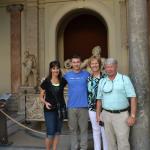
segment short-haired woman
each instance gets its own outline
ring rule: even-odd
[[[103,121],[100,125],[96,120],[96,102],[97,92],[98,86],[100,79],[104,77],[105,76],[101,74],[100,70],[101,62],[100,58],[96,56],[92,56],[89,60],[89,65],[91,69],[91,74],[89,78],[88,79],[88,99],[89,115],[92,126],[93,135],[94,145],[94,150],[101,150],[102,145],[101,144],[101,137],[102,135],[103,146],[103,150],[107,150],[107,143],[105,135],[104,127],[103,126]]]

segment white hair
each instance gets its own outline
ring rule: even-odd
[[[117,60],[113,58],[110,58],[106,59],[104,64],[107,65],[114,64],[118,64]]]

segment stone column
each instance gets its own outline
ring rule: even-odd
[[[39,60],[38,61],[39,57],[39,44],[38,40],[39,28],[38,19],[39,21],[38,10],[38,0],[26,0],[25,3],[25,9],[26,7],[25,12],[25,45],[26,51],[29,51],[29,53],[35,56],[36,60],[36,75],[35,73],[36,79],[32,79],[35,80],[37,80],[38,76]],[[31,86],[33,86],[33,87],[37,85],[37,83],[31,83],[30,87]],[[24,86],[25,82],[23,79],[23,84]],[[24,75],[23,78],[25,78]],[[24,67],[22,68],[24,69]],[[24,72],[24,70],[22,71]]]
[[[39,79],[40,79],[46,75],[44,74],[45,72],[45,15],[44,17],[45,13],[45,4],[42,3],[42,0],[41,3],[39,5],[39,42],[38,40],[39,46]]]
[[[126,0],[119,0],[120,8],[120,15],[121,29],[121,36],[122,34],[121,39],[121,44],[122,50],[126,50],[127,48],[127,9],[126,2],[127,4]]]
[[[148,36],[148,38],[149,42],[148,40],[149,48],[149,53],[150,51],[150,0],[146,0],[148,1],[147,9],[148,7],[147,12],[148,10],[148,33],[149,31]]]
[[[21,12],[23,9],[23,5],[19,4],[15,5],[11,5],[7,6],[7,10],[10,12],[11,20],[11,51],[11,89],[12,93],[17,93],[18,89],[21,84]]]
[[[149,150],[150,148],[150,96],[149,92],[150,84],[149,61],[148,40],[148,30],[147,23],[148,19],[147,14],[147,0],[129,0],[128,3],[128,13],[129,41],[129,67],[131,78],[135,86],[137,95],[138,97],[138,106],[137,121],[136,125],[132,127],[131,134],[131,150]]]

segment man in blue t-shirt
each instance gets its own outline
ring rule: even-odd
[[[67,81],[68,85],[68,100],[67,104],[68,110],[68,120],[69,126],[71,133],[71,150],[77,150],[78,148],[78,127],[79,125],[80,133],[80,149],[85,150],[87,150],[87,145],[88,145],[87,141],[88,137],[88,105],[87,86],[87,80],[89,75],[90,74],[86,71],[81,70],[80,66],[81,64],[81,59],[79,56],[75,55],[74,55],[71,60],[72,66],[72,70],[66,73],[64,76]]]

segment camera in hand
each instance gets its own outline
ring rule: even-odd
[[[58,115],[60,119],[67,119],[67,110],[65,104],[64,106],[60,106],[60,104],[58,104]]]
[[[104,127],[104,122],[103,121],[99,121],[99,125],[103,127]]]

